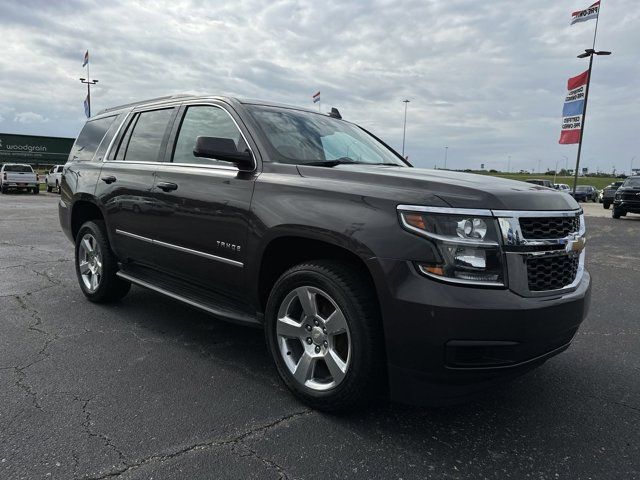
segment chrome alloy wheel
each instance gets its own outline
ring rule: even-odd
[[[77,259],[82,280],[88,292],[92,293],[96,291],[100,284],[102,278],[103,268],[103,264],[102,253],[95,237],[91,234],[87,233],[83,237],[80,243],[78,251],[78,259]]]
[[[277,317],[277,341],[280,353],[288,369],[300,384],[317,391],[329,390],[340,384],[345,377],[349,368],[351,353],[351,343],[349,330],[345,317],[338,305],[328,294],[317,288],[309,286],[303,286],[295,289],[286,296],[280,306]]]

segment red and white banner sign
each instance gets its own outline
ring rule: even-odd
[[[586,71],[581,74],[569,79],[567,83],[567,88],[568,92],[565,101],[563,109],[563,117],[559,144],[572,144],[579,143],[581,132],[584,113],[584,103],[589,72]]]
[[[586,9],[578,11],[572,13],[571,25],[581,22],[596,18],[598,17],[600,5],[600,1],[599,0]]]

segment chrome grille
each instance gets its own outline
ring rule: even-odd
[[[550,239],[557,239],[566,237],[568,235],[579,231],[580,221],[577,215],[572,217],[523,217],[519,219],[522,232],[524,238],[533,240]]]
[[[508,284],[510,289],[524,296],[544,296],[575,287],[583,276],[584,270],[584,240],[585,228],[582,211],[493,211],[499,222],[507,262]]]
[[[530,291],[536,292],[561,289],[573,283],[577,275],[579,264],[579,255],[575,254],[566,254],[562,255],[531,257],[527,258],[527,278]]]

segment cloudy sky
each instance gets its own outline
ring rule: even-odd
[[[487,0],[345,0],[315,1],[308,0],[160,1],[0,0],[0,132],[68,136],[75,136],[85,121],[82,104],[86,92],[77,78],[87,75],[81,65],[85,49],[90,51],[91,76],[100,80],[92,92],[93,111],[122,103],[179,92],[222,94],[265,99],[312,108],[311,95],[320,89],[323,110],[336,105],[345,118],[361,124],[401,150],[404,98],[409,98],[406,152],[417,167],[443,166],[444,146],[448,146],[448,168],[505,168],[511,155],[511,169],[554,168],[557,160],[574,162],[577,146],[557,145],[567,78],[586,70],[588,64],[575,56],[591,44],[595,21],[569,26],[570,12],[588,7],[592,0]],[[640,100],[637,87],[640,76],[640,10],[633,0],[603,0],[597,47],[615,52],[612,56],[596,58],[583,149],[583,163],[590,168],[628,170],[633,156],[637,155],[635,166],[640,167]]]

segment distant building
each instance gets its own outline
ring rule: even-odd
[[[52,137],[0,133],[0,163],[24,163],[33,165],[37,167],[42,166],[48,166],[66,163],[69,154],[75,140],[74,138]]]

